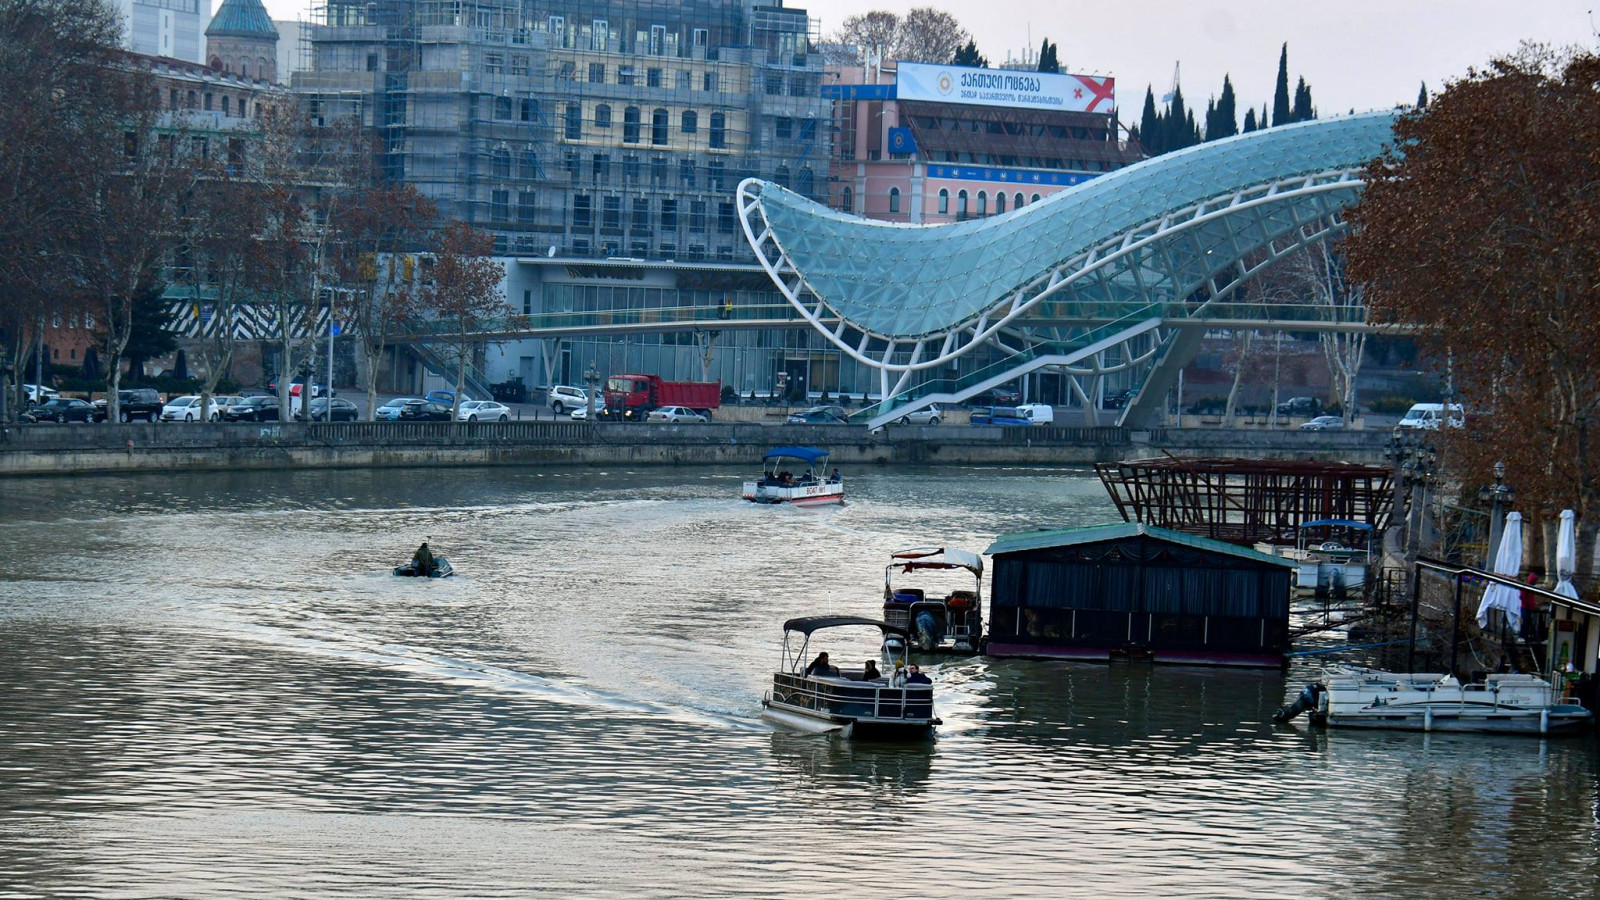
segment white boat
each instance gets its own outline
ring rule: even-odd
[[[797,618],[786,622],[780,669],[774,673],[772,689],[762,698],[763,718],[791,729],[812,733],[836,733],[846,737],[874,735],[912,738],[926,734],[941,721],[934,716],[932,683],[908,682],[909,660],[906,655],[904,631],[879,621],[858,617],[834,616]],[[884,638],[881,651],[882,673],[876,678],[863,667],[833,667],[823,655],[807,663],[813,633],[827,629],[853,626],[878,628]]]
[[[1298,589],[1316,592],[1320,595],[1360,595],[1364,586],[1368,565],[1372,557],[1372,528],[1370,524],[1351,520],[1318,520],[1300,524],[1297,534],[1297,558],[1299,565],[1296,583]],[[1330,539],[1336,530],[1347,534],[1347,540],[1308,540],[1317,529]],[[1358,537],[1365,546],[1354,546]]]
[[[1427,673],[1400,674],[1352,666],[1324,667],[1321,681],[1308,686],[1294,703],[1279,710],[1274,718],[1284,722],[1309,709],[1312,721],[1335,727],[1541,735],[1577,731],[1589,725],[1593,714],[1577,703],[1563,700],[1546,680],[1531,674],[1489,674],[1482,683],[1462,683],[1453,676]]]
[[[766,504],[790,504],[798,506],[811,506],[842,503],[844,498],[843,480],[836,469],[830,471],[827,465],[829,452],[818,448],[793,446],[770,449],[763,457],[763,474],[758,480],[743,482],[742,497],[748,501]]]
[[[977,652],[983,633],[981,590],[984,564],[981,556],[971,551],[940,548],[915,548],[892,553],[885,572],[883,617],[886,623],[906,631],[917,649],[927,652],[946,648],[960,652]],[[964,571],[973,577],[972,585],[946,591],[895,583],[894,575]]]

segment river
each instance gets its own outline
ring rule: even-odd
[[[757,717],[787,617],[820,613],[877,614],[886,553],[928,543],[982,550],[997,533],[1104,521],[1115,516],[1097,480],[1084,471],[955,469],[848,472],[849,506],[819,510],[759,508],[736,499],[742,472],[694,468],[590,471],[484,469],[218,473],[0,481],[0,897],[582,897],[787,896],[1592,897],[1600,880],[1600,767],[1591,737],[1553,740],[1333,732],[1270,723],[1269,714],[1310,674],[945,658],[933,666],[942,725],[933,741],[901,745],[779,733]],[[387,574],[426,536],[462,575],[423,583]],[[866,634],[834,658],[866,659],[876,643]]]

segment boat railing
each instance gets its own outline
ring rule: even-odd
[[[897,687],[886,683],[858,681],[841,675],[817,678],[779,672],[775,677],[773,699],[782,703],[832,714],[879,719],[925,719],[933,717],[932,685],[908,685]]]

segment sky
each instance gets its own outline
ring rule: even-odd
[[[914,6],[932,6],[951,12],[969,30],[993,65],[1049,38],[1058,45],[1064,71],[1117,76],[1117,99],[1126,119],[1139,113],[1147,85],[1153,85],[1158,98],[1171,88],[1175,63],[1180,66],[1185,98],[1203,108],[1206,98],[1219,92],[1224,74],[1231,74],[1241,110],[1271,102],[1280,46],[1288,42],[1290,78],[1305,76],[1321,115],[1413,103],[1422,82],[1434,93],[1445,81],[1531,40],[1560,45],[1598,46],[1589,10],[1600,10],[1600,0],[1217,0],[1007,0],[996,5],[919,0],[784,0],[785,6],[807,9],[828,35],[848,16],[876,8],[903,13]],[[306,0],[263,0],[274,19],[297,19],[305,13]]]

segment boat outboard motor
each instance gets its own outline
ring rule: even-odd
[[[914,624],[915,642],[922,651],[932,651],[938,647],[944,636],[943,622],[930,610],[925,609],[916,614]]]
[[[1319,699],[1325,688],[1321,683],[1309,683],[1293,702],[1285,706],[1280,707],[1273,716],[1273,721],[1282,724],[1290,721],[1305,712],[1316,709]]]

